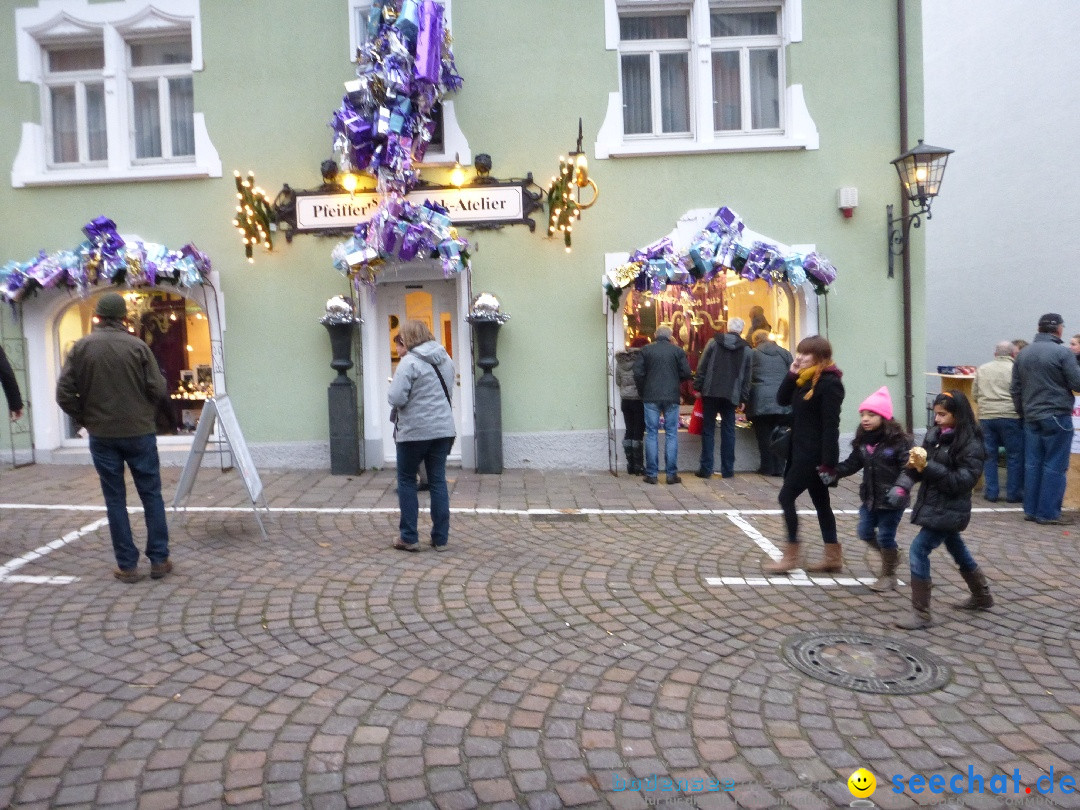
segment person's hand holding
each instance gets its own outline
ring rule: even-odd
[[[921,472],[925,469],[927,462],[927,454],[925,448],[921,447],[913,447],[909,453],[909,457],[907,466]]]
[[[886,495],[885,500],[886,505],[893,509],[897,509],[906,508],[909,499],[907,490],[899,486],[893,486]]]
[[[23,413],[23,409],[10,411],[10,421],[15,422],[22,418]]]

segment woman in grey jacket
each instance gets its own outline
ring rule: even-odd
[[[418,524],[417,474],[421,461],[425,466],[430,487],[431,545],[438,551],[446,550],[449,530],[449,497],[445,470],[447,458],[456,436],[450,387],[455,379],[455,368],[448,354],[434,338],[426,324],[412,319],[401,327],[400,334],[408,353],[401,359],[393,377],[388,394],[389,403],[396,413],[397,487],[400,513],[399,536],[393,548],[412,552],[419,551]]]
[[[777,457],[771,449],[771,436],[777,426],[790,424],[791,407],[778,405],[776,395],[793,361],[793,357],[787,350],[770,340],[768,331],[760,329],[752,333],[750,343],[754,347],[751,368],[751,393],[746,409],[747,417],[751,420],[757,441],[760,459],[758,474],[773,476],[783,476],[786,459]]]

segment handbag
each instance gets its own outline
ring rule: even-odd
[[[690,420],[688,426],[688,432],[693,435],[702,435],[704,419],[703,418],[703,404],[701,395],[697,395],[694,404]]]
[[[769,446],[770,450],[775,457],[779,459],[787,459],[790,451],[791,437],[791,427],[786,425],[778,425],[774,427],[770,437]]]

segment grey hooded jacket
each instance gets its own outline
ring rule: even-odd
[[[431,340],[414,347],[401,359],[393,377],[388,394],[388,402],[397,412],[396,442],[421,441],[456,436],[452,407],[447,394],[452,397],[455,380],[455,368],[450,357],[437,341]],[[447,388],[446,394],[432,364],[437,365]]]

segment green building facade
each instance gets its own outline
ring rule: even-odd
[[[277,0],[36,0],[1,0],[0,160],[11,172],[0,188],[0,264],[79,249],[87,222],[107,216],[126,241],[177,250],[190,242],[211,260],[210,284],[185,287],[166,282],[134,288],[140,333],[157,342],[172,389],[178,435],[160,437],[164,459],[183,459],[202,396],[228,393],[257,465],[327,468],[330,456],[326,385],[334,378],[327,332],[319,322],[332,295],[353,298],[364,321],[357,334],[352,375],[359,393],[362,467],[392,465],[393,449],[384,392],[394,363],[391,336],[403,317],[427,317],[459,367],[455,396],[460,428],[455,454],[465,468],[475,464],[472,330],[465,318],[477,293],[492,293],[510,317],[500,332],[498,349],[505,465],[602,469],[612,465],[621,427],[611,359],[635,333],[675,319],[676,337],[692,348],[724,320],[763,304],[773,332],[790,348],[817,331],[830,337],[849,394],[842,429],[855,431],[858,401],[883,384],[890,386],[898,413],[904,412],[904,335],[901,278],[887,278],[884,207],[900,201],[892,159],[900,152],[897,6],[839,0],[677,0],[545,0],[530,3],[460,0],[445,3],[456,64],[465,84],[443,104],[441,136],[425,158],[420,177],[437,187],[449,185],[455,160],[466,169],[466,188],[477,188],[476,155],[491,155],[492,179],[536,178],[526,191],[540,194],[578,139],[578,120],[597,198],[575,224],[569,253],[560,234],[547,238],[548,207],[531,212],[535,230],[522,223],[457,232],[470,243],[471,269],[445,277],[439,260],[383,263],[373,283],[354,287],[331,261],[342,234],[271,232],[273,250],[257,246],[249,263],[235,227],[235,172],[252,175],[272,200],[286,182],[293,190],[315,190],[325,181],[319,166],[335,154],[330,120],[357,68],[350,58],[364,35],[370,0],[323,0],[302,4]],[[736,211],[748,228],[793,252],[816,251],[828,257],[840,274],[823,297],[813,287],[741,282],[730,273],[718,289],[625,294],[614,311],[601,283],[605,273],[667,234],[683,250],[720,206]],[[89,328],[94,298],[109,286],[103,282],[86,290],[40,288],[3,308],[2,336],[30,404],[31,427],[13,439],[23,457],[32,440],[37,461],[87,461],[86,441],[54,405],[55,384],[67,346]],[[922,134],[919,5],[909,1],[906,33],[911,141]],[[913,324],[922,323],[923,264],[919,236],[912,241]],[[739,469],[754,469],[756,453],[741,434]],[[839,190],[858,196],[850,218],[840,210]],[[686,437],[682,466],[696,465],[695,439]],[[921,330],[914,328],[912,357],[924,356]]]

